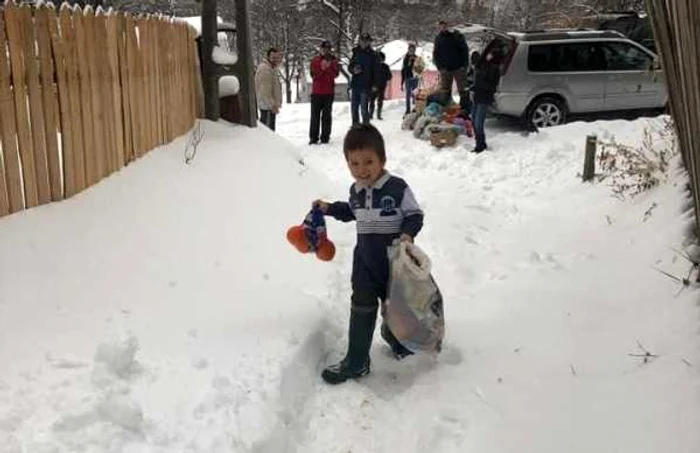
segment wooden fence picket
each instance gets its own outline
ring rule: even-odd
[[[76,42],[76,55],[78,67],[78,77],[80,88],[80,94],[79,101],[82,124],[84,151],[85,185],[88,187],[96,183],[98,179],[95,168],[96,156],[96,140],[94,128],[95,115],[93,111],[91,72],[89,60],[89,54],[88,41],[92,39],[88,36],[88,26],[86,16],[79,7],[75,7],[73,16],[73,20]]]
[[[75,194],[90,186],[87,182],[87,167],[86,163],[87,157],[87,143],[83,109],[88,107],[82,105],[83,94],[83,87],[80,76],[80,47],[77,41],[77,21],[71,13],[71,9],[64,5],[59,14],[61,34],[64,45],[64,53],[66,68],[67,84],[63,90],[67,98],[70,115],[69,121],[72,137],[73,149],[71,162],[71,153],[64,153],[64,168],[72,164],[74,170]]]
[[[18,5],[15,0],[6,0],[0,15],[0,217],[24,209],[68,198],[97,183],[104,177],[119,170],[131,161],[187,132],[194,124],[196,117],[196,66],[194,36],[190,27],[182,22],[160,16],[140,16],[135,18],[128,14],[62,5],[58,13],[50,4]]]
[[[17,141],[17,129],[14,98],[11,86],[10,67],[10,62],[7,56],[6,35],[5,30],[6,20],[4,16],[0,14],[0,144],[3,156],[2,162],[3,166],[0,170],[2,172],[3,186],[0,190],[4,191],[0,215],[17,212],[24,209],[24,199],[22,185],[19,152]]]
[[[120,79],[121,103],[119,107],[123,117],[123,126],[122,133],[123,149],[124,153],[121,165],[125,165],[133,159],[134,153],[134,148],[132,139],[133,131],[131,123],[132,119],[132,112],[130,95],[131,91],[131,79],[129,71],[129,64],[127,46],[127,35],[128,31],[127,20],[127,16],[118,13],[117,20],[117,47],[119,75]]]
[[[51,47],[51,40],[49,22],[57,20],[53,8],[49,9],[46,5],[40,5],[35,14],[35,25],[37,41],[37,45],[40,67],[40,75],[42,99],[44,118],[44,132],[50,189],[51,201],[60,201],[63,197],[63,181],[58,144],[58,131],[57,120],[59,116],[57,89],[54,80],[56,74],[54,58]]]
[[[121,105],[122,96],[120,82],[118,48],[118,36],[119,20],[117,15],[113,13],[108,13],[105,20],[106,32],[106,53],[109,78],[109,85],[108,90],[110,94],[109,101],[111,128],[112,152],[112,171],[119,171],[125,164],[123,117]]]
[[[39,76],[39,61],[36,51],[36,38],[32,15],[32,8],[28,5],[23,5],[19,8],[20,18],[20,25],[23,36],[23,47],[26,83],[28,87],[28,99],[30,115],[30,126],[33,143],[35,170],[35,175],[38,193],[38,204],[42,205],[51,202],[51,194],[46,146],[45,121],[42,97],[42,91]]]
[[[34,151],[29,119],[28,96],[25,80],[27,72],[24,59],[24,37],[21,29],[22,25],[20,8],[11,0],[5,4],[6,33],[8,38],[10,59],[17,134],[17,139],[21,158],[25,204],[27,208],[39,205],[39,197],[37,185]]]

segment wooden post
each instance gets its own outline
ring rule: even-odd
[[[217,42],[217,0],[202,0],[201,24],[202,28],[201,33],[201,58],[203,86],[204,91],[205,113],[206,118],[213,121],[218,121],[220,117],[218,79],[218,65],[213,62],[212,55],[213,49]]]
[[[243,124],[253,127],[257,127],[257,103],[255,94],[254,71],[253,65],[252,42],[250,18],[250,0],[235,0],[236,26],[236,39],[238,55],[238,60],[234,68],[235,73],[239,80],[240,86],[239,97],[241,102],[242,120]]]
[[[592,180],[595,174],[595,162],[597,139],[596,135],[589,135],[586,140],[585,157],[583,175],[583,181],[586,182]]]
[[[242,123],[252,127],[257,126],[257,112],[255,92],[251,29],[250,20],[250,0],[235,0],[236,32],[236,40],[238,56],[238,60],[231,70],[226,70],[212,61],[212,51],[217,42],[218,31],[217,16],[217,0],[202,0],[202,26],[200,64],[202,68],[202,82],[204,94],[205,112],[205,118],[216,121],[221,117],[219,94],[219,77],[224,74],[233,74],[239,79],[240,87],[239,98],[241,102]]]

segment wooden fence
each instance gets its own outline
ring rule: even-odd
[[[696,0],[646,0],[654,31],[657,47],[660,53],[668,89],[671,110],[678,134],[680,148],[685,165],[689,173],[696,218],[696,234],[700,235],[700,22],[700,2]]]
[[[9,0],[0,12],[0,216],[70,197],[93,185],[153,148],[171,141],[191,129],[196,119],[196,70],[194,31],[184,23],[158,17],[135,17],[125,14],[64,7],[58,12],[51,6],[20,6]]]

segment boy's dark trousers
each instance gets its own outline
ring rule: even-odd
[[[330,139],[332,123],[332,107],[334,99],[334,94],[311,94],[311,116],[309,138],[310,136],[310,143],[317,143],[319,140],[319,128],[320,130],[320,142],[327,143]]]
[[[375,103],[376,105],[377,119],[382,119],[382,112],[385,93],[384,94],[385,90],[380,88],[378,91],[372,93],[369,108],[370,119],[374,117],[375,107]]]
[[[276,123],[276,114],[271,111],[273,110],[260,110],[260,121],[273,131],[275,131]]]
[[[378,301],[379,297],[373,290],[355,289],[353,293],[348,336],[348,349],[346,358],[349,370],[356,370],[360,369],[369,363],[369,354],[374,333],[379,305]],[[389,345],[396,357],[402,357],[411,354],[396,338],[385,323],[381,325],[381,336]]]

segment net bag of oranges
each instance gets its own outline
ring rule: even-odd
[[[328,240],[324,215],[318,207],[314,207],[306,216],[302,224],[294,226],[288,229],[287,234],[287,239],[300,253],[315,253],[316,257],[323,261],[328,261],[332,260],[335,254],[335,247],[332,241]]]

